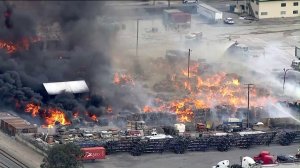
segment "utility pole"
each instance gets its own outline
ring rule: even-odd
[[[189,48],[188,55],[188,81],[190,78],[190,54],[192,50],[190,49]]]
[[[285,91],[285,84],[287,71],[292,70],[293,69],[284,69],[286,68],[283,69],[284,73],[283,84],[283,95]]]
[[[137,33],[136,38],[137,36],[136,41],[136,56],[138,56],[138,46],[139,32],[139,20],[141,19],[137,19]]]
[[[251,86],[254,86],[254,84],[253,84],[247,83],[249,84],[244,84],[247,85],[248,94],[247,95],[247,128],[249,128],[249,119],[250,105],[250,90]]]

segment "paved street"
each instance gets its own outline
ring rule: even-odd
[[[43,158],[44,157],[40,155],[34,151],[30,148],[18,142],[11,137],[8,136],[1,132],[0,133],[0,149],[1,149],[8,153],[17,159],[21,162],[27,165],[28,167],[33,168],[39,168]],[[0,153],[0,161],[11,168],[19,168],[12,165],[16,165],[10,161]],[[0,162],[0,167],[1,167],[1,163]]]
[[[187,152],[186,154],[180,155],[175,154],[171,153],[159,154],[145,154],[138,157],[134,157],[127,153],[111,155],[107,156],[107,159],[95,162],[96,163],[84,163],[85,168],[123,168],[127,167],[134,168],[151,168],[155,167],[168,168],[209,168],[216,164],[220,161],[225,160],[229,160],[233,163],[239,163],[240,156],[248,156],[252,157],[257,154],[262,150],[269,150],[272,154],[276,155],[281,154],[296,154],[298,145],[295,144],[287,147],[281,146],[269,146],[271,147],[264,146],[251,148],[250,150],[242,150],[236,149],[225,152],[212,151],[204,152]]]
[[[29,167],[25,165],[12,156],[7,154],[4,150],[3,152],[0,148],[0,167],[3,168],[29,168]]]

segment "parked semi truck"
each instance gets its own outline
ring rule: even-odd
[[[280,155],[276,158],[272,155],[271,155],[269,151],[261,151],[258,155],[253,158],[247,156],[242,158],[241,159],[241,164],[235,164],[231,165],[229,160],[225,160],[221,161],[215,166],[212,167],[215,168],[262,168],[266,167],[279,168],[296,168],[300,167],[299,161],[300,161],[297,155],[296,156],[286,155]]]

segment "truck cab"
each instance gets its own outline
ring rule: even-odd
[[[245,156],[247,157],[243,157],[241,161],[241,165],[236,164],[234,165],[230,165],[230,164],[229,160],[224,160],[220,162],[215,166],[211,167],[214,168],[226,168],[233,167],[248,168],[260,168],[260,164],[259,166],[251,157]]]
[[[258,154],[260,155],[254,156],[254,161],[263,165],[277,164],[276,163],[275,157],[271,155],[269,151],[262,151]]]
[[[291,66],[294,70],[300,71],[300,60],[293,60]]]

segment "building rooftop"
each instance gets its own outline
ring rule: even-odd
[[[73,81],[61,82],[47,83],[43,83],[43,87],[44,86],[46,90],[49,95],[56,95],[64,92],[73,93],[84,93],[89,92],[89,89],[85,81],[83,80],[79,80],[81,81]]]
[[[28,121],[21,119],[23,118],[16,117],[11,118],[1,119],[3,122],[7,123],[12,126],[16,128],[17,129],[24,129],[31,128],[35,128],[35,126],[31,125]]]

